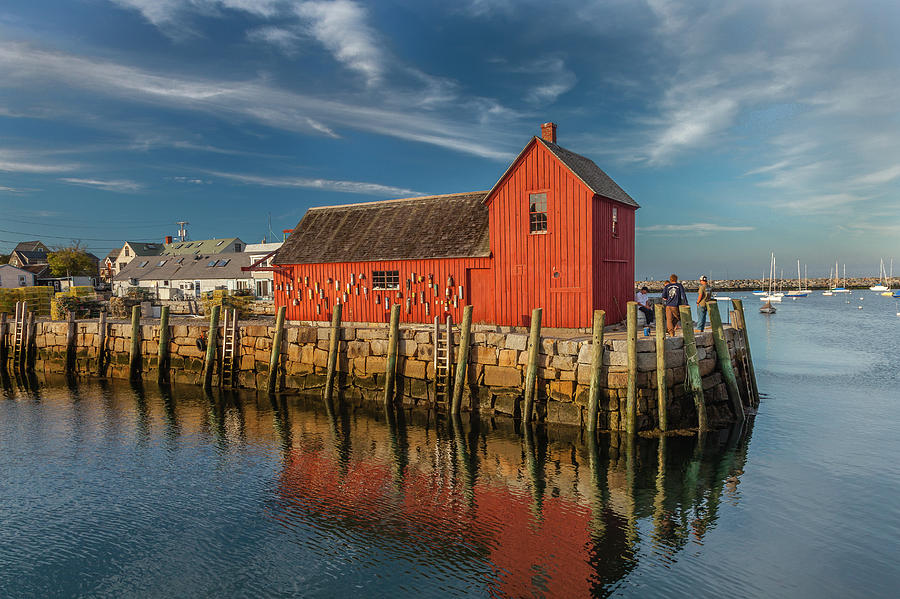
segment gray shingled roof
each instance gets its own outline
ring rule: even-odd
[[[250,266],[250,254],[243,253],[230,253],[198,255],[196,260],[194,255],[176,256],[154,256],[138,257],[133,260],[112,279],[118,281],[128,280],[132,278],[145,281],[150,280],[173,280],[238,279],[246,279],[251,278],[250,273],[241,271],[241,267]],[[208,266],[211,261],[229,260],[225,266]],[[146,266],[140,266],[146,262]],[[159,266],[160,261],[164,263]]]
[[[165,245],[162,243],[126,242],[131,248],[135,256],[154,256],[159,255]]]
[[[274,258],[274,264],[291,264],[461,257],[485,257],[490,255],[488,209],[482,202],[487,192],[472,192],[326,207],[310,208]]]
[[[639,208],[637,202],[633,199],[601,169],[590,159],[566,149],[555,143],[537,137],[535,138],[555,155],[583,182],[596,194]]]
[[[232,243],[237,242],[243,246],[245,245],[239,238],[235,238],[205,239],[207,240],[178,241],[168,244],[161,250],[161,255],[216,254],[224,253],[231,249],[230,247]]]

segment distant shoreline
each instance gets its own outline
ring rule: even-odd
[[[768,288],[768,280],[754,279],[730,279],[728,280],[710,280],[710,289],[714,291],[748,291],[763,290]],[[867,290],[872,286],[880,284],[880,279],[873,277],[859,277],[842,280],[838,285],[851,289]],[[833,280],[827,277],[807,279],[807,283],[809,290],[823,290],[831,288],[833,284]],[[635,281],[635,290],[647,285],[650,292],[661,292],[667,281]],[[775,280],[776,287],[791,290],[798,288],[796,279]],[[680,280],[687,291],[696,291],[700,285],[698,280]]]

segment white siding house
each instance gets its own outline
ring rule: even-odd
[[[250,255],[243,253],[171,255],[147,256],[134,260],[113,277],[113,293],[118,296],[124,296],[131,288],[140,288],[149,292],[151,296],[161,299],[178,299],[199,297],[201,293],[221,289],[232,291],[241,290],[255,291],[251,273],[241,269],[250,265]]]
[[[251,256],[251,265],[265,259],[259,266],[266,267],[271,267],[273,255],[269,255],[278,250],[283,244],[283,242],[270,243],[248,244],[245,251]],[[274,284],[273,271],[254,270],[249,273],[252,277],[254,283],[256,296],[262,298],[273,298]]]
[[[35,275],[28,271],[8,264],[0,265],[0,287],[7,288],[34,286]]]

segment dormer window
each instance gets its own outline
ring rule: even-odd
[[[529,230],[531,234],[546,233],[548,229],[547,208],[547,192],[533,193],[529,194]]]

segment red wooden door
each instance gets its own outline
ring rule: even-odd
[[[480,323],[494,323],[494,307],[493,274],[491,269],[467,269],[466,274],[467,297],[464,303],[471,304],[473,308],[473,322]]]

